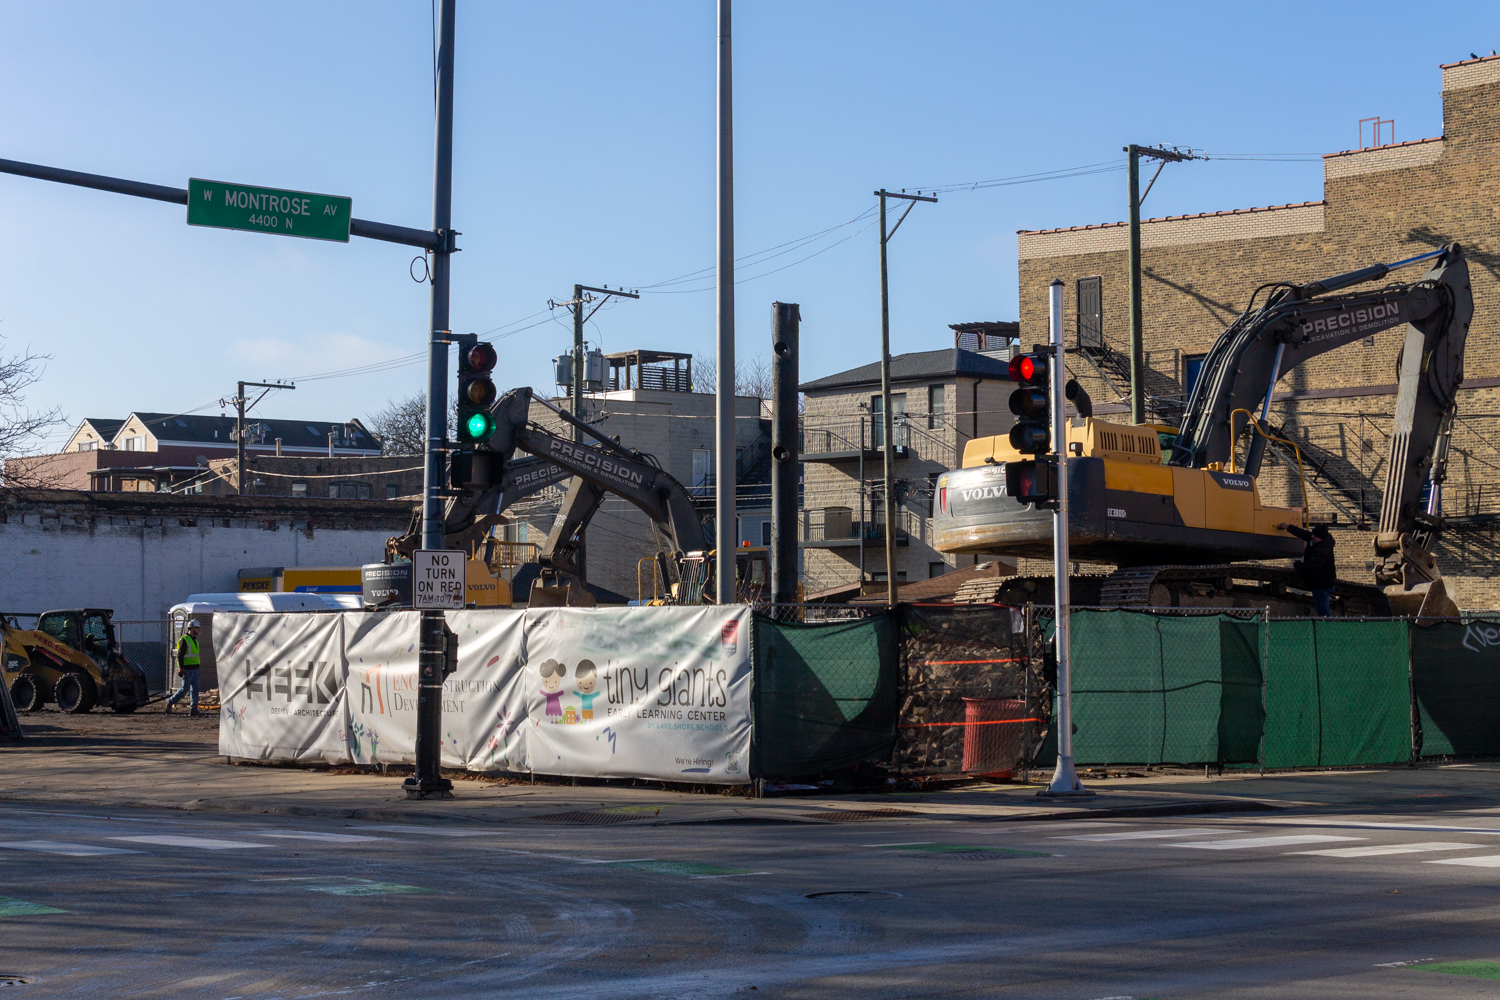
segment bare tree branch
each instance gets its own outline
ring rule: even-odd
[[[383,409],[367,417],[367,423],[373,434],[381,440],[382,455],[418,455],[426,453],[426,434],[427,396],[420,392],[399,400],[389,400]],[[451,439],[456,433],[455,411],[449,411],[446,435]]]
[[[49,356],[36,354],[28,348],[19,354],[0,357],[0,476],[6,486],[44,487],[57,485],[55,477],[47,475],[36,463],[26,463],[30,468],[11,467],[8,460],[35,455],[34,442],[44,431],[65,421],[59,407],[37,413],[24,406],[24,391],[40,380]]]

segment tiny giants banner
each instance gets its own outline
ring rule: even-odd
[[[527,612],[525,684],[530,764],[538,773],[732,784],[748,782],[751,723],[750,609],[744,606],[537,610]]]

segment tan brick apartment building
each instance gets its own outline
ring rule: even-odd
[[[1500,582],[1495,579],[1500,503],[1500,59],[1494,56],[1442,66],[1443,134],[1415,141],[1325,155],[1322,201],[1147,220],[1142,227],[1144,341],[1148,364],[1148,418],[1174,422],[1196,373],[1196,363],[1263,282],[1312,280],[1377,262],[1393,262],[1456,240],[1467,252],[1475,305],[1442,512],[1452,523],[1439,552],[1441,571],[1455,581],[1461,607],[1500,607]],[[1361,528],[1377,518],[1386,472],[1400,332],[1394,329],[1310,361],[1276,383],[1271,421],[1296,439],[1305,452],[1313,519],[1335,523],[1342,578],[1370,579],[1372,534]],[[1038,340],[1047,327],[1047,286],[1054,278],[1064,281],[1067,326],[1074,370],[1104,412],[1124,413],[1120,360],[1128,357],[1127,230],[1123,222],[1019,233],[1021,328]],[[1269,460],[1261,487],[1268,501],[1298,503],[1300,494],[1290,462]],[[1416,267],[1392,276],[1395,281],[1414,281],[1421,273]],[[1080,328],[1079,298],[1086,304]]]

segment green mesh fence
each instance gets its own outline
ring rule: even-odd
[[[1500,756],[1500,638],[1500,622],[1478,620],[1461,623],[1443,623],[1412,628],[1410,638],[1412,685],[1420,722],[1420,754],[1424,756]]]
[[[1074,758],[1079,764],[1244,762],[1257,760],[1263,717],[1261,710],[1260,623],[1223,615],[1170,616],[1124,611],[1076,611],[1072,618]]]
[[[1355,621],[1322,619],[1271,621],[1265,704],[1266,712],[1264,763],[1266,767],[1333,766],[1398,762],[1410,759],[1412,746],[1407,623],[1402,621]]]
[[[898,647],[894,617],[888,613],[858,621],[819,625],[781,623],[757,614],[754,629],[755,682],[752,774],[758,777],[791,777],[811,775],[872,759],[889,760],[896,739]]]

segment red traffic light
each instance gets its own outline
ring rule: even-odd
[[[1047,359],[1043,356],[1031,354],[1021,354],[1009,360],[1008,367],[1008,373],[1012,380],[1022,384],[1044,384],[1048,374],[1048,366]]]
[[[491,344],[482,342],[474,345],[467,353],[468,366],[477,372],[482,373],[491,371],[497,363],[497,353]]]

